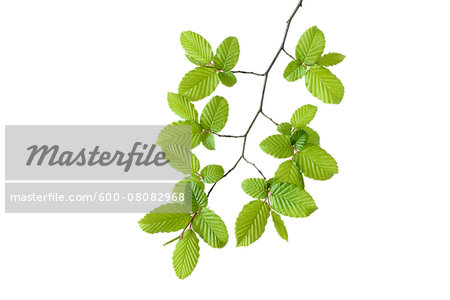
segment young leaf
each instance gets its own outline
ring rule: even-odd
[[[308,134],[309,138],[308,139],[308,143],[311,144],[315,145],[320,146],[320,137],[318,133],[310,127],[306,126],[303,130],[305,130]]]
[[[254,200],[245,205],[239,215],[236,221],[235,229],[235,233],[237,242],[237,247],[243,246],[247,246],[254,242],[261,237],[265,229],[270,212],[269,204],[259,200]]]
[[[198,172],[200,169],[200,162],[196,156],[196,155],[192,153],[192,160],[191,158],[192,170],[194,172]]]
[[[277,131],[285,135],[286,135],[290,136],[292,128],[291,124],[286,122],[282,123],[280,123],[277,127]]]
[[[271,188],[269,196],[271,205],[274,210],[283,215],[291,217],[306,217],[313,213],[317,208],[311,196],[304,190],[300,187],[296,185],[289,183],[275,183]]]
[[[197,237],[194,232],[190,228],[184,232],[183,237],[179,239],[176,245],[173,255],[173,267],[178,278],[183,279],[189,276],[193,271],[197,264],[200,255],[199,250],[199,241]]]
[[[184,199],[183,203],[186,208],[186,205],[191,205],[192,207],[192,183],[196,184],[201,190],[204,190],[205,186],[204,182],[200,181],[197,176],[197,175],[193,176],[189,176],[185,177],[180,181],[176,183],[172,189],[172,193],[174,194],[178,194],[183,193],[184,195]],[[193,211],[193,209],[189,209],[189,212]]]
[[[218,165],[211,164],[204,167],[201,171],[201,175],[205,183],[214,183],[221,179],[224,174],[224,170],[222,166]]]
[[[180,41],[182,46],[186,52],[186,54],[194,60],[204,64],[207,64],[212,61],[214,55],[211,47],[209,43],[200,35],[194,32],[190,31],[183,31],[180,36]]]
[[[338,104],[341,102],[344,95],[344,88],[340,80],[333,74],[329,70],[324,67],[319,65],[315,65],[308,70],[306,74],[305,81],[306,86],[312,95],[319,99],[328,104]]]
[[[318,146],[314,145],[308,144],[299,152],[294,155],[294,159],[301,169],[304,175],[310,178],[318,180],[325,180],[330,179],[333,175],[338,173],[338,167],[336,162],[333,157],[324,150]]]
[[[180,144],[181,145],[188,146],[192,144],[192,132],[193,128],[191,126],[191,121],[178,121],[180,122],[175,122],[164,127],[158,134],[156,144],[161,147]]]
[[[308,105],[304,105],[298,109],[294,112],[291,118],[291,123],[293,127],[298,128],[303,128],[311,122],[315,116],[315,115],[317,111],[317,107],[313,105],[307,104]]]
[[[291,142],[294,146],[296,150],[300,150],[307,144],[309,137],[308,133],[304,130],[296,130],[291,137]]]
[[[177,231],[183,229],[190,221],[191,217],[189,212],[182,212],[183,208],[178,204],[170,203],[158,207],[153,210],[149,213],[144,216],[138,223],[142,230],[148,233],[152,233],[169,232]]]
[[[187,54],[185,55],[188,60],[192,63],[197,66],[204,67],[208,65],[204,63],[202,63],[196,60]]]
[[[303,77],[307,71],[307,67],[303,65],[301,61],[295,60],[290,62],[287,66],[284,71],[283,76],[287,81],[293,82]]]
[[[179,85],[178,89],[178,93],[185,96],[189,101],[197,101],[202,99],[212,94],[220,82],[217,74],[215,70],[211,68],[198,67],[186,74],[182,79]]]
[[[275,228],[281,238],[287,241],[288,241],[288,235],[287,230],[282,219],[281,218],[276,212],[272,210],[271,213],[272,218],[274,225]]]
[[[315,26],[305,31],[302,35],[297,45],[295,55],[298,60],[305,63],[305,64],[310,66],[315,64],[321,56],[325,47],[325,38],[323,32]]]
[[[196,184],[203,190],[205,189],[205,184],[200,178],[197,174],[193,174],[193,176],[188,176],[182,179],[185,181],[187,181],[192,182]]]
[[[165,127],[159,132],[156,144],[162,147],[179,144],[187,147],[192,146],[192,149],[199,145],[201,141],[202,137],[202,128],[200,124],[195,121],[188,120],[184,121],[180,121],[174,122],[170,124]]]
[[[200,208],[205,208],[208,204],[208,199],[206,194],[203,188],[194,182],[191,182],[192,200],[192,211],[196,211]]]
[[[215,139],[213,133],[209,132],[204,132],[202,138],[202,144],[209,150],[215,150]]]
[[[161,149],[165,155],[165,159],[168,160],[170,166],[175,169],[185,174],[192,174],[192,167],[191,158],[192,160],[191,152],[191,148],[186,146],[176,144],[178,145],[172,145],[161,147]]]
[[[218,75],[220,80],[225,86],[230,87],[234,86],[236,84],[237,80],[235,76],[231,71],[225,70],[223,72],[219,72]]]
[[[197,121],[198,119],[198,113],[196,110],[194,105],[184,97],[184,96],[169,92],[167,97],[169,106],[172,111],[179,116],[184,119],[188,120]]]
[[[214,58],[214,67],[219,70],[225,69],[230,71],[234,68],[238,61],[240,52],[239,43],[237,37],[228,37],[221,43],[217,49],[216,54]]]
[[[205,207],[201,211],[200,213],[196,215],[193,221],[193,228],[204,241],[212,247],[217,248],[223,248],[227,244],[229,236],[225,224],[220,217],[211,210]]]
[[[338,53],[329,53],[324,55],[319,59],[318,64],[319,64],[323,66],[333,66],[343,61],[345,57],[346,56]]]
[[[279,165],[279,166],[275,174],[274,179],[275,182],[286,182],[294,184],[299,186],[304,189],[304,184],[303,177],[300,171],[293,161],[292,160],[288,160]]]
[[[293,150],[290,143],[290,139],[286,136],[281,134],[276,134],[278,135],[273,135],[268,137],[260,143],[260,147],[264,152],[277,158],[285,158],[293,156]]]
[[[227,121],[228,115],[228,103],[226,99],[220,96],[214,96],[204,108],[200,118],[200,123],[202,127],[206,129],[210,129],[215,132],[220,132],[224,127]]]
[[[252,198],[261,199],[265,199],[268,195],[268,186],[265,180],[260,178],[248,178],[244,180],[243,181],[241,185],[241,186],[244,192],[251,196]]]
[[[195,178],[191,177],[192,178],[186,178],[179,182],[175,184],[172,190],[173,193],[184,193],[184,205],[190,208],[190,211],[195,212],[200,208],[206,207],[208,203],[208,199],[206,194],[204,190],[204,183]]]

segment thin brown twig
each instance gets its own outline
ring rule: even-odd
[[[296,58],[290,54],[283,48],[284,49],[282,49],[285,54],[291,58],[291,59],[296,60]]]
[[[233,138],[243,138],[246,136],[244,135],[225,135],[219,134],[215,132],[213,132],[213,134],[220,137]]]
[[[265,76],[265,74],[253,72],[245,71],[232,71],[232,73],[239,74],[246,74],[258,76]]]
[[[265,177],[259,168],[253,163],[249,161],[245,158],[245,151],[247,139],[248,135],[260,113],[271,121],[276,125],[279,125],[274,120],[266,115],[263,111],[263,106],[266,88],[269,74],[273,66],[277,60],[281,52],[285,52],[289,56],[293,58],[284,48],[292,20],[296,14],[300,7],[302,7],[303,0],[300,0],[296,6],[294,10],[286,22],[286,26],[283,38],[280,46],[271,62],[264,73],[260,73],[244,71],[234,71],[233,73],[249,74],[252,75],[264,77],[264,79],[261,97],[259,109],[250,124],[247,130],[244,135],[240,136],[244,138],[241,154],[231,169],[229,169],[219,181],[215,182],[208,192],[207,196],[209,197],[211,192],[215,188],[216,184],[234,170],[242,159],[248,163],[254,166],[261,175],[265,180]]]

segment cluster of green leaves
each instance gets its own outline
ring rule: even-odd
[[[239,44],[236,37],[228,37],[219,45],[215,55],[210,45],[202,36],[191,31],[181,33],[180,41],[188,60],[197,66],[183,77],[176,93],[169,92],[167,98],[170,109],[182,119],[172,123],[163,128],[158,136],[157,143],[165,153],[170,165],[187,176],[175,185],[172,192],[185,195],[183,201],[168,204],[158,207],[146,215],[138,222],[142,230],[148,233],[180,232],[175,238],[165,244],[177,241],[173,255],[173,267],[177,276],[182,279],[190,275],[198,263],[200,252],[198,236],[213,248],[222,248],[227,244],[229,237],[227,229],[221,218],[208,207],[208,197],[205,191],[206,184],[214,184],[224,176],[223,166],[211,164],[201,168],[200,160],[190,151],[201,144],[208,150],[215,150],[215,135],[224,128],[228,120],[229,106],[228,101],[220,96],[213,96],[199,114],[194,103],[211,95],[220,83],[229,87],[233,86],[237,81],[232,71],[239,58]],[[236,220],[235,231],[237,246],[248,246],[262,236],[270,215],[274,226],[281,238],[288,240],[288,232],[280,215],[298,218],[308,217],[318,208],[309,193],[305,191],[304,176],[318,180],[327,180],[338,172],[337,162],[320,146],[320,138],[317,132],[308,126],[316,115],[317,107],[312,105],[304,105],[294,112],[290,121],[279,124],[277,128],[278,134],[269,136],[261,142],[260,147],[264,152],[276,158],[287,159],[280,164],[273,177],[268,180],[261,178],[247,178],[242,183],[242,190],[254,199],[243,207]],[[327,103],[337,104],[342,100],[344,89],[341,82],[325,67],[335,65],[344,59],[343,55],[336,53],[322,55],[325,45],[324,34],[316,27],[312,27],[302,35],[296,48],[295,59],[285,68],[284,77],[289,81],[295,81],[305,76],[306,85],[312,95]]]
[[[305,76],[305,83],[307,88],[311,94],[326,103],[333,104],[339,104],[343,98],[344,94],[344,88],[340,80],[325,67],[333,66],[341,62],[346,57],[338,53],[329,53],[322,56],[325,46],[325,36],[321,30],[315,26],[310,28],[303,34],[299,40],[295,50],[295,60],[291,61],[286,67],[283,75],[286,80],[293,82]]]
[[[147,214],[138,222],[142,230],[148,233],[175,232],[182,230],[174,239],[167,243],[177,241],[173,257],[173,267],[177,276],[182,280],[191,274],[197,264],[200,253],[199,240],[197,235],[213,248],[223,248],[228,242],[228,231],[225,224],[220,217],[212,210],[208,206],[208,198],[205,192],[205,183],[209,184],[217,182],[224,174],[223,166],[211,164],[201,169],[200,163],[194,154],[192,154],[192,175],[186,177],[175,185],[172,192],[177,194],[184,193],[185,200],[174,203],[169,203],[158,207]]]
[[[247,246],[254,242],[262,236],[270,214],[276,230],[282,239],[288,240],[287,230],[279,214],[290,217],[309,217],[317,208],[313,199],[305,189],[303,176],[318,180],[326,180],[338,173],[337,164],[333,157],[320,147],[320,138],[317,132],[307,126],[313,119],[317,111],[317,107],[312,105],[304,105],[294,112],[289,123],[285,122],[278,125],[277,130],[280,134],[271,135],[260,143],[260,147],[264,152],[277,158],[290,158],[280,164],[273,178],[266,180],[258,178],[247,178],[242,183],[243,191],[255,199],[244,206],[236,221],[235,232],[238,246]]]
[[[186,31],[181,34],[180,41],[186,53],[187,60],[198,66],[186,74],[181,81],[178,88],[178,93],[184,96],[191,101],[198,101],[212,94],[220,82],[226,86],[230,87],[234,85],[237,81],[236,77],[231,71],[235,66],[238,60],[240,52],[239,44],[236,37],[227,37],[218,47],[215,56],[210,43],[200,35],[191,31]]]
[[[190,275],[197,264],[199,256],[199,240],[197,235],[213,248],[222,248],[228,243],[228,231],[222,219],[212,210],[208,206],[208,198],[205,192],[205,184],[213,184],[222,178],[224,174],[223,166],[211,164],[201,168],[199,159],[190,151],[201,144],[208,150],[215,150],[215,133],[219,133],[226,125],[228,118],[229,106],[225,97],[217,96],[212,97],[199,114],[193,102],[206,98],[212,94],[220,82],[226,86],[231,87],[237,82],[236,78],[231,71],[235,66],[239,57],[239,44],[236,37],[227,37],[218,47],[215,56],[209,43],[200,35],[191,31],[181,33],[180,41],[188,60],[198,66],[183,77],[178,88],[178,93],[169,92],[167,96],[168,105],[172,111],[182,119],[174,122],[163,128],[158,136],[157,143],[165,153],[170,165],[187,176],[175,185],[172,192],[179,194],[184,194],[184,200],[178,203],[172,203],[160,206],[149,213],[138,222],[143,231],[148,233],[171,232],[182,231],[179,235],[170,242],[177,241],[173,257],[173,265],[176,275],[182,279]]]

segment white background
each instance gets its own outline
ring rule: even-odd
[[[278,122],[287,121],[294,110],[307,102],[320,108],[311,126],[321,134],[322,146],[337,159],[341,172],[328,182],[307,181],[307,188],[320,208],[308,219],[285,219],[290,239],[289,244],[278,237],[270,219],[263,237],[250,247],[236,249],[233,235],[235,218],[243,205],[251,199],[240,190],[241,179],[258,176],[250,166],[244,164],[217,186],[210,198],[210,205],[226,222],[232,239],[225,249],[212,249],[202,242],[200,261],[192,276],[178,281],[171,267],[173,245],[161,246],[175,234],[147,235],[136,224],[141,214],[0,214],[0,299],[218,299],[238,298],[271,299],[278,297],[289,299],[450,299],[450,224],[448,116],[449,111],[448,6],[444,0],[416,1],[306,0],[293,22],[286,48],[292,53],[302,32],[314,24],[324,31],[327,41],[326,51],[337,51],[347,55],[343,63],[331,69],[344,83],[347,92],[340,106],[322,104],[305,90],[303,80],[288,84],[281,75],[289,59],[283,54],[270,75],[264,110]],[[240,39],[241,55],[236,69],[263,72],[279,47],[287,18],[298,1],[227,0],[155,1],[17,1],[0,1],[0,117],[3,124],[166,124],[177,119],[166,104],[166,91],[176,91],[179,80],[192,66],[184,57],[179,41],[180,31],[193,30],[205,36],[215,48],[223,38],[233,34]],[[235,88],[219,87],[216,92],[230,100],[230,117],[223,133],[242,134],[257,110],[263,78],[240,74]],[[250,135],[247,156],[259,164],[267,175],[274,171],[279,161],[263,153],[257,145],[265,136],[276,133],[274,126],[261,117]],[[217,140],[217,152],[197,151],[204,165],[216,161],[228,169],[239,155],[240,141]],[[0,150],[4,154],[4,133],[2,129]]]

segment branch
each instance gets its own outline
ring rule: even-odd
[[[265,74],[252,72],[244,71],[232,71],[232,73],[246,74],[260,76],[265,76]]]
[[[268,116],[262,111],[260,113],[265,117],[271,121],[273,124],[274,122],[274,125],[278,126],[279,124],[273,120],[273,119]]]
[[[240,161],[243,157],[242,155],[241,155],[236,162],[233,167],[226,172],[221,178],[222,179],[220,179],[214,183],[208,192],[207,196],[209,199],[209,196],[212,191],[218,182],[225,177],[236,168]]]
[[[233,135],[225,135],[219,134],[215,132],[213,132],[213,134],[220,137],[233,138],[242,138],[246,136],[244,135],[237,135],[239,136]]]
[[[256,165],[256,164],[253,163],[248,160],[244,157],[241,157],[245,160],[244,161],[252,165],[260,174],[264,179],[265,181],[266,179],[266,178],[262,172]]]
[[[266,88],[269,74],[273,66],[277,60],[281,52],[283,51],[290,56],[284,49],[285,44],[291,23],[292,20],[301,6],[302,6],[303,0],[300,0],[292,13],[286,22],[286,27],[282,41],[280,46],[271,62],[265,72],[262,74],[254,72],[240,71],[234,71],[233,73],[249,74],[259,76],[263,76],[264,79],[261,97],[259,109],[250,124],[246,132],[242,137],[244,138],[241,154],[231,169],[227,171],[221,179],[213,184],[209,191],[207,195],[208,197],[218,182],[228,175],[231,172],[235,169],[242,159],[256,168],[256,169],[265,180],[266,178],[259,168],[253,163],[249,161],[245,158],[245,151],[247,139],[248,135],[252,128],[257,118],[261,114],[267,118],[271,121],[276,125],[279,125],[275,121],[263,113],[263,107],[265,95]]]
[[[284,49],[282,49],[285,54],[291,58],[291,59],[296,60],[296,58],[290,54],[283,48]]]

